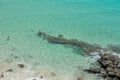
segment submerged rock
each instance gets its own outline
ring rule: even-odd
[[[97,45],[91,45],[87,43],[82,41],[78,41],[77,39],[69,39],[63,38],[63,35],[58,35],[60,36],[56,37],[49,35],[44,32],[39,31],[37,34],[38,34],[38,36],[45,38],[49,43],[60,44],[69,44],[74,46],[81,47],[84,51],[85,53],[89,53],[94,51],[98,51],[96,50],[101,49],[101,47]]]
[[[12,69],[8,69],[8,70],[5,71],[7,72],[13,72],[13,70]]]
[[[23,64],[19,64],[17,65],[21,68],[24,68],[26,66]]]
[[[11,40],[10,39],[10,36],[7,36],[6,42],[7,41]]]
[[[120,53],[120,45],[108,45],[107,48],[117,53]]]
[[[65,37],[61,34],[57,37],[62,38],[63,38]]]

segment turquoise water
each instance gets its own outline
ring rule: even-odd
[[[77,1],[69,0],[23,0],[18,0],[20,1],[12,0],[1,0],[0,15],[0,22],[1,32],[3,32],[3,35],[7,32],[11,34],[15,32],[18,32],[22,33],[25,31],[32,30],[37,32],[39,29],[52,34],[62,34],[69,38],[75,38],[91,43],[96,43],[105,46],[109,44],[118,44],[120,43],[120,39],[119,35],[120,35],[119,29],[120,23],[120,8],[119,10],[120,5],[120,1],[118,0],[75,0]]]
[[[92,44],[98,44],[104,47],[107,45],[112,44],[120,44],[120,12],[120,0],[0,0],[0,52],[1,58],[10,58],[11,61],[15,60],[14,57],[20,57],[16,60],[22,59],[29,62],[33,63],[36,65],[40,65],[44,67],[50,67],[56,69],[54,70],[60,69],[61,73],[65,73],[70,71],[71,70],[75,71],[76,66],[86,66],[89,61],[89,59],[87,56],[86,58],[78,54],[74,53],[74,52],[71,48],[67,48],[63,46],[50,44],[46,41],[41,39],[37,35],[38,30],[44,31],[49,34],[56,36],[60,34],[63,34],[66,38],[75,39],[81,40]],[[7,36],[9,36],[11,40],[7,41],[6,42]]]

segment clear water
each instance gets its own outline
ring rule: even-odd
[[[17,60],[22,59],[29,62],[36,64],[34,65],[39,65],[43,67],[54,68],[55,70],[59,70],[62,73],[73,72],[69,70],[71,70],[75,71],[76,70],[76,66],[86,66],[89,60],[91,60],[87,57],[84,57],[75,52],[72,48],[68,48],[64,46],[58,45],[49,44],[47,41],[43,40],[36,35],[36,34],[39,30],[44,31],[49,34],[56,36],[60,34],[63,34],[66,38],[75,39],[81,40],[92,44],[98,44],[104,47],[109,44],[120,44],[120,12],[120,0],[0,0],[0,54],[3,59],[9,58],[11,61],[16,60],[16,56],[19,57]],[[7,36],[10,36],[10,40],[6,42]]]

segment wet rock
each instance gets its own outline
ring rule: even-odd
[[[116,77],[114,78],[112,79],[114,80],[120,80]]]
[[[120,80],[120,73],[119,62],[120,58],[118,56],[111,54],[106,53],[104,54],[100,54],[101,58],[97,60],[97,64],[98,63],[100,67],[100,71],[98,73],[97,71],[98,69],[94,67],[93,69],[89,68],[88,72],[89,70],[92,74],[93,73],[97,74],[95,73],[102,75],[100,76],[104,77],[105,80]]]
[[[106,69],[106,72],[110,72],[111,70],[108,66]]]
[[[100,70],[99,69],[91,68],[90,69],[86,69],[83,71],[86,71],[90,73],[95,73],[93,74],[97,73],[100,73]]]

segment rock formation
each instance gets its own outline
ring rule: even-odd
[[[96,74],[100,74],[100,76],[101,76],[106,80],[120,80],[120,55],[118,58],[118,54],[116,55],[113,54],[113,52],[115,52],[120,53],[120,47],[118,46],[111,46],[111,45],[106,48],[101,48],[100,46],[96,45],[91,45],[85,42],[76,40],[77,39],[67,39],[62,36],[64,35],[58,35],[60,36],[56,37],[49,35],[44,32],[39,31],[38,34],[38,36],[43,37],[43,39],[47,40],[49,43],[60,44],[68,44],[79,47],[83,49],[84,53],[86,53],[90,55],[96,55],[100,57],[100,58],[97,59],[97,67],[92,67],[88,69],[85,70],[85,71]],[[90,54],[91,52],[96,52],[94,53]],[[79,78],[78,80],[80,80]]]
[[[101,53],[99,54],[101,58],[97,60],[97,61],[99,68],[93,67],[89,69],[85,70],[85,71],[96,74],[100,74],[100,76],[101,76],[106,80],[120,80],[120,58],[118,56],[114,55],[111,53],[105,53],[103,54]]]
[[[56,44],[68,44],[80,47],[84,50],[85,53],[88,53],[93,51],[97,51],[97,50],[102,48],[100,46],[92,45],[89,44],[85,42],[76,40],[77,39],[67,39],[62,36],[64,35],[58,35],[60,36],[56,37],[49,35],[44,32],[39,31],[38,34],[38,36],[43,37],[44,40],[45,38],[48,42]]]

